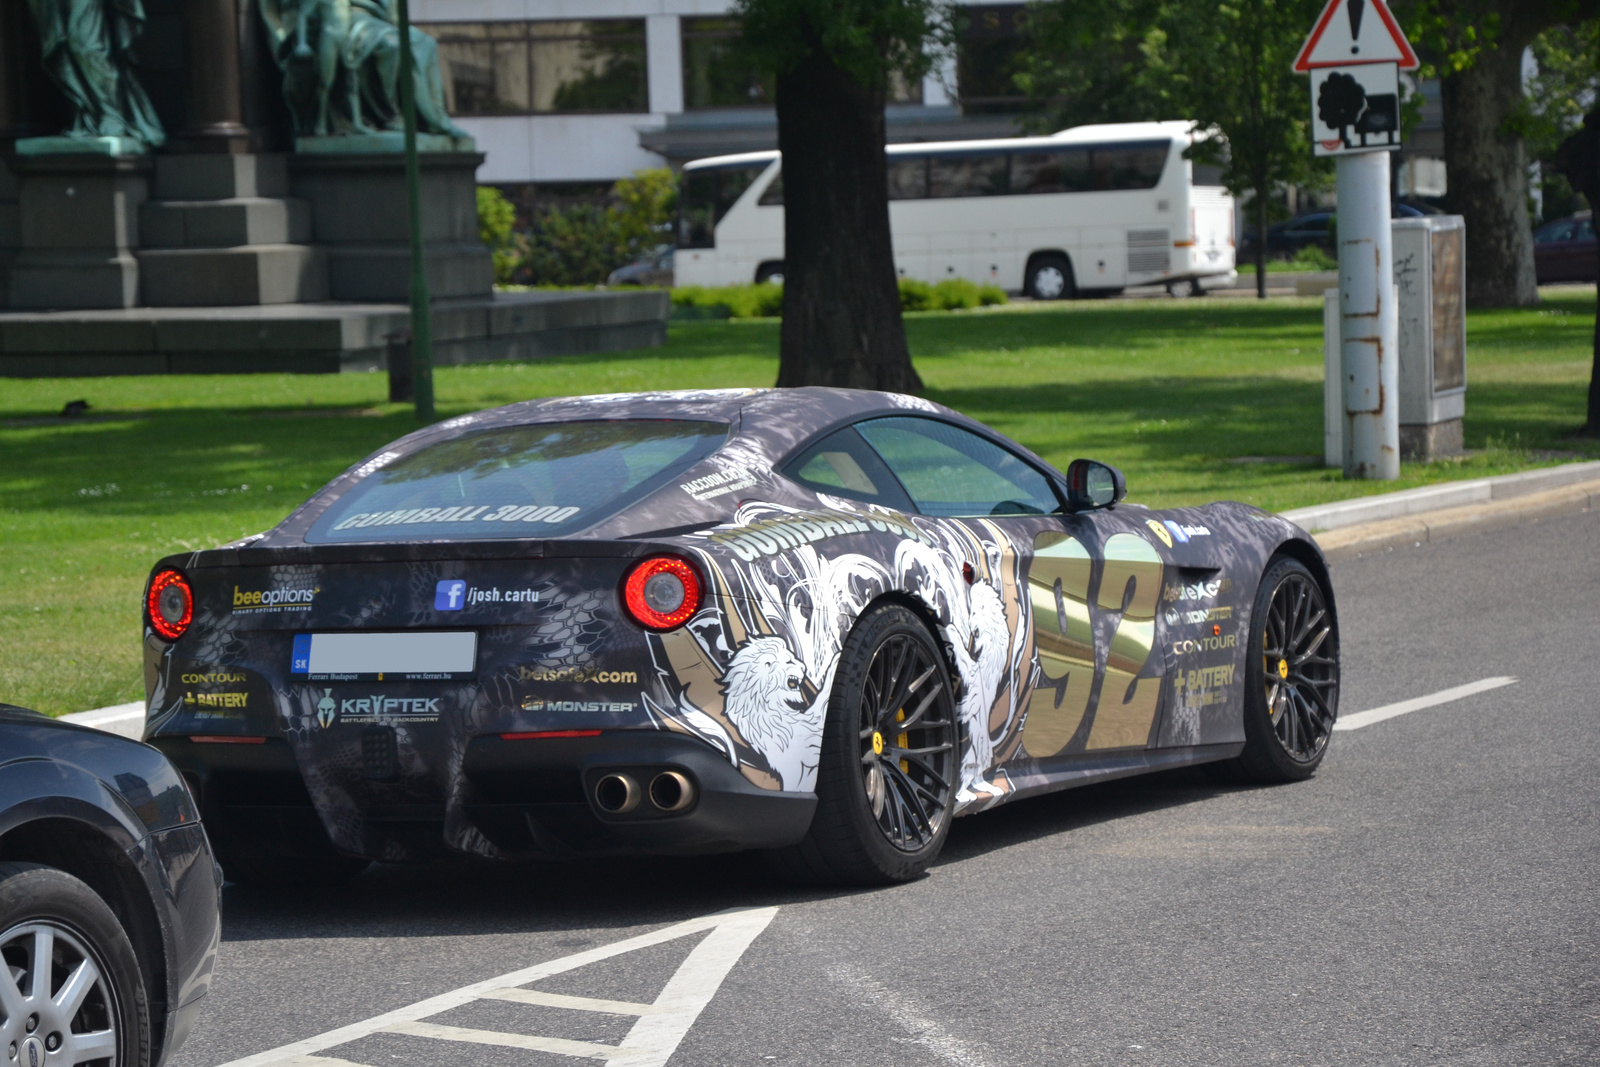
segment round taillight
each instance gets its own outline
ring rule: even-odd
[[[635,566],[624,583],[624,601],[628,611],[641,625],[654,630],[669,630],[682,625],[699,609],[701,597],[701,584],[693,567],[683,559],[670,556],[655,556],[647,559]]]
[[[176,641],[185,633],[193,619],[193,596],[191,587],[184,576],[176,570],[164,570],[157,573],[150,582],[146,600],[147,616],[151,626],[159,636],[168,641]]]

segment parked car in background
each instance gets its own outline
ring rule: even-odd
[[[608,286],[630,285],[671,288],[674,283],[674,260],[675,246],[667,244],[655,246],[647,255],[613,271],[608,276],[606,282]]]
[[[210,983],[220,935],[219,894],[222,879],[189,789],[171,764],[155,749],[108,733],[62,722],[7,704],[0,704],[0,958],[0,1044],[9,1054],[8,1065],[109,1064],[118,1067],[148,1067],[164,1063],[187,1037]]]
[[[1534,249],[1537,281],[1540,285],[1555,282],[1594,282],[1600,274],[1597,268],[1597,244],[1591,212],[1582,212],[1572,216],[1552,221],[1538,228],[1534,234]]]
[[[1330,255],[1336,255],[1334,244],[1334,222],[1337,213],[1329,211],[1319,211],[1303,214],[1292,219],[1269,226],[1267,233],[1267,254],[1269,258],[1292,257],[1302,249],[1314,245],[1321,248]],[[1248,264],[1254,256],[1255,228],[1247,224],[1240,245],[1239,261]],[[1425,213],[1407,204],[1395,203],[1391,209],[1391,218],[1409,218],[1422,217]]]

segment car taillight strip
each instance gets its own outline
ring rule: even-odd
[[[503,733],[499,735],[501,739],[509,741],[554,738],[572,738],[593,737],[601,735],[602,731],[598,729],[582,730],[571,729],[567,730],[557,730],[526,732]]]

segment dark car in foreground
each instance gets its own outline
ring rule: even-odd
[[[187,1037],[209,985],[220,935],[219,898],[221,879],[189,791],[167,759],[146,745],[0,703],[0,958],[0,1047],[8,1054],[7,1067],[90,1064],[133,1067],[163,1064]]]
[[[630,394],[530,401],[445,421],[398,440],[340,475],[269,532],[217,549],[167,557],[153,569],[146,597],[147,737],[190,777],[229,877],[304,880],[358,871],[368,860],[418,860],[449,850],[487,857],[764,850],[799,878],[864,883],[914,878],[937,856],[953,817],[1058,788],[1189,764],[1221,761],[1248,778],[1283,782],[1310,776],[1324,755],[1338,707],[1339,640],[1327,567],[1313,539],[1286,520],[1240,503],[1155,511],[1123,500],[1126,485],[1114,467],[1079,459],[1064,473],[974,420],[920,398],[840,388]]]
[[[1594,282],[1600,275],[1600,247],[1598,247],[1591,213],[1584,212],[1577,215],[1551,221],[1534,231],[1534,251],[1537,283],[1542,284],[1557,282]]]

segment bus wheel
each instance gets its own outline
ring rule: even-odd
[[[1026,294],[1038,300],[1070,299],[1075,295],[1075,286],[1070,265],[1066,257],[1054,254],[1037,256],[1029,265],[1024,286]]]
[[[775,284],[782,285],[784,280],[784,263],[780,261],[769,261],[759,265],[755,274],[755,284],[762,284],[770,282]]]

